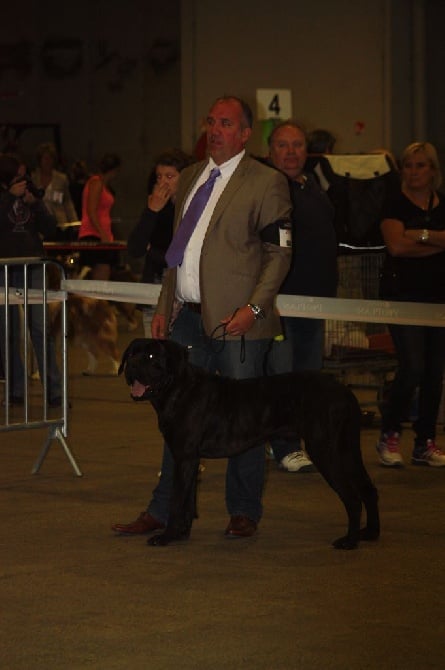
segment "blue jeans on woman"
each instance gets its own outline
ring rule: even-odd
[[[245,354],[243,359],[240,340],[225,341],[209,338],[204,332],[200,315],[183,306],[174,324],[171,335],[171,339],[189,348],[189,362],[210,372],[237,379],[263,376],[264,358],[270,343],[270,339],[245,341]],[[226,473],[226,506],[230,516],[245,516],[257,523],[262,515],[262,496],[265,468],[265,446],[261,445],[239,455],[229,458]],[[154,490],[152,499],[148,506],[147,510],[157,521],[167,524],[173,478],[174,462],[170,451],[165,444],[163,456],[160,481]]]
[[[403,419],[408,415],[416,389],[419,388],[418,401],[418,415],[413,424],[413,429],[416,434],[416,442],[420,445],[426,444],[426,440],[435,438],[437,418],[442,394],[445,365],[445,328],[439,327],[395,325],[388,325],[397,355],[398,363],[398,368],[386,402],[382,404],[382,433],[395,432],[401,432]]]

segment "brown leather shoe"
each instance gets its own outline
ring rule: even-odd
[[[134,522],[127,524],[113,524],[111,528],[115,532],[121,534],[135,535],[136,534],[146,534],[158,529],[163,529],[165,525],[154,518],[147,512],[142,512]]]
[[[229,538],[248,537],[254,535],[257,530],[257,523],[253,521],[247,517],[242,515],[238,515],[236,516],[231,516],[230,521],[225,531],[225,535]]]

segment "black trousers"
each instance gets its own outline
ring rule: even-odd
[[[382,408],[382,432],[394,431],[401,432],[403,419],[408,416],[411,403],[417,388],[419,389],[418,402],[418,416],[412,425],[416,435],[416,443],[423,444],[429,439],[435,439],[437,418],[442,394],[443,380],[445,365],[445,328],[435,327],[396,325],[390,325],[389,329],[392,336],[398,359],[398,367],[394,381],[391,387],[387,401]]]

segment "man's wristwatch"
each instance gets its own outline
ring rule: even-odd
[[[266,315],[263,309],[259,306],[255,304],[249,303],[247,305],[251,310],[254,316],[255,320],[264,319]]]
[[[428,242],[429,238],[429,230],[427,229],[423,229],[418,239],[419,242],[424,243]]]

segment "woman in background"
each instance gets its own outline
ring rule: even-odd
[[[111,210],[115,201],[114,194],[111,188],[111,182],[116,176],[121,164],[121,158],[115,154],[105,154],[100,162],[98,174],[91,176],[85,185],[82,197],[82,221],[78,236],[79,240],[95,242],[110,242],[114,240],[112,228]],[[111,266],[117,264],[117,253],[112,250],[86,250],[81,252],[81,265],[91,267],[91,279],[108,281],[111,273]]]
[[[381,228],[387,252],[381,278],[380,291],[381,297],[386,299],[424,303],[445,303],[445,198],[438,190],[441,183],[441,173],[436,150],[429,142],[415,142],[407,147],[403,153],[401,163],[401,190],[391,195],[384,206]],[[399,468],[404,463],[399,448],[403,422],[408,413],[414,394],[418,388],[418,416],[413,424],[415,438],[411,461],[413,465],[445,467],[445,453],[435,445],[436,426],[443,385],[445,365],[445,327],[404,325],[393,324],[389,328],[398,357],[398,368],[386,402],[382,406],[382,433],[377,448],[382,465]]]
[[[180,149],[171,149],[165,151],[158,156],[148,182],[148,193],[147,204],[142,213],[139,222],[130,234],[128,241],[128,254],[136,259],[145,255],[142,279],[144,283],[161,283],[165,266],[165,253],[170,243],[172,236],[174,212],[174,204],[180,172],[195,160]],[[142,309],[145,337],[151,337],[150,322],[153,309],[149,306],[143,304]]]

